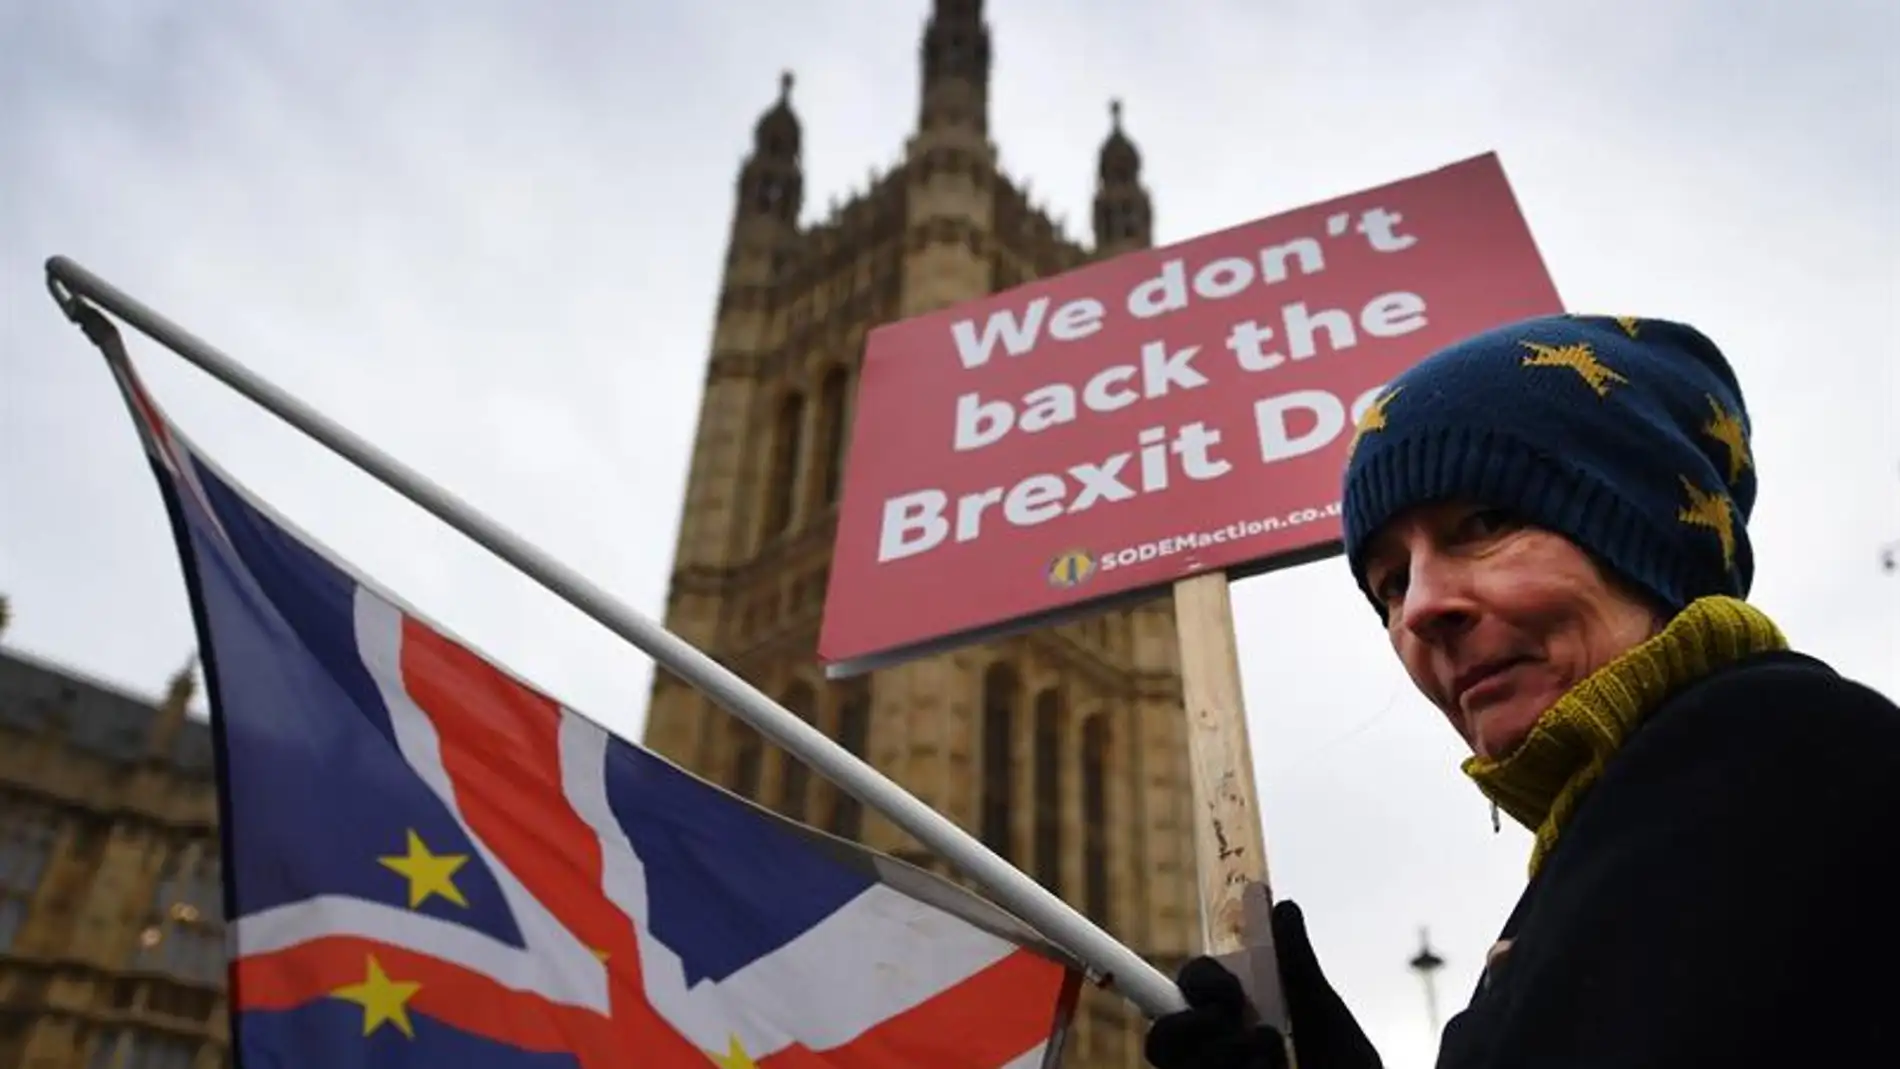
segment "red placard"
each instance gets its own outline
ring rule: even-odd
[[[1386,382],[1440,346],[1515,319],[1563,310],[1496,155],[1486,154],[1426,174],[1159,249],[1143,251],[878,329],[867,340],[818,654],[836,676],[1054,619],[1084,605],[1217,569],[1253,573],[1338,552],[1340,476],[1358,416]]]

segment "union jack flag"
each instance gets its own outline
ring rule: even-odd
[[[751,1069],[1047,1069],[1055,1064],[1082,975],[1076,963],[973,894],[896,860],[776,817],[621,739],[509,675],[345,566],[202,457],[157,408],[123,358],[112,361],[164,495],[192,603],[214,718],[230,938],[233,1048],[239,1067],[353,1067]]]

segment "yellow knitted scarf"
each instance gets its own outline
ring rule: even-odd
[[[1656,636],[1636,646],[1573,686],[1541,716],[1517,751],[1498,761],[1473,756],[1461,767],[1499,808],[1536,834],[1528,868],[1533,877],[1573,813],[1610,758],[1644,717],[1686,686],[1727,665],[1756,654],[1789,648],[1785,637],[1767,616],[1739,599],[1716,596],[1699,599],[1682,610]]]

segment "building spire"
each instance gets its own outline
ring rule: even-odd
[[[1139,152],[1124,130],[1122,123],[1123,104],[1119,98],[1112,98],[1109,103],[1111,130],[1100,151],[1098,166],[1098,178],[1104,186],[1133,186],[1139,184],[1141,160]]]
[[[1136,248],[1144,248],[1152,245],[1152,207],[1150,197],[1140,181],[1141,158],[1139,151],[1123,129],[1123,105],[1119,97],[1109,101],[1111,129],[1100,150],[1098,161],[1098,183],[1094,206],[1094,230],[1098,254],[1110,255]]]
[[[987,133],[987,90],[992,57],[988,29],[983,19],[981,0],[935,0],[921,45],[922,77],[920,127],[925,129],[942,126],[966,125]]]
[[[186,719],[189,704],[197,692],[198,657],[195,653],[172,675],[148,730],[146,745],[148,756],[162,760],[171,752]]]
[[[799,162],[802,133],[801,126],[791,105],[790,97],[794,79],[793,71],[785,70],[780,74],[780,93],[773,106],[763,114],[755,127],[754,156],[794,163]]]
[[[762,114],[754,129],[753,151],[742,169],[739,194],[741,212],[775,217],[785,222],[795,223],[802,206],[801,126],[789,100],[795,77],[791,69],[780,73],[778,97],[773,106]]]
[[[165,697],[162,704],[164,708],[175,711],[179,716],[183,716],[190,701],[196,695],[197,685],[196,677],[197,659],[195,653],[169,680]]]

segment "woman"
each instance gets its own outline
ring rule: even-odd
[[[1757,490],[1742,392],[1718,348],[1690,327],[1658,320],[1557,316],[1495,329],[1442,351],[1395,380],[1362,420],[1345,477],[1345,555],[1410,678],[1473,750],[1463,769],[1496,807],[1534,832],[1529,883],[1503,928],[1468,1007],[1445,1026],[1437,1065],[1575,1068],[1900,1065],[1900,707],[1794,651],[1771,620],[1745,602],[1754,567],[1746,524]],[[1157,1069],[1266,1069],[1287,1064],[1279,1034],[1249,1024],[1237,983],[1210,959],[1194,959],[1178,978],[1190,1008],[1154,1022],[1146,1054]],[[1281,902],[1273,919],[1299,1069],[1358,1069],[1381,1060],[1318,966],[1297,906]]]

